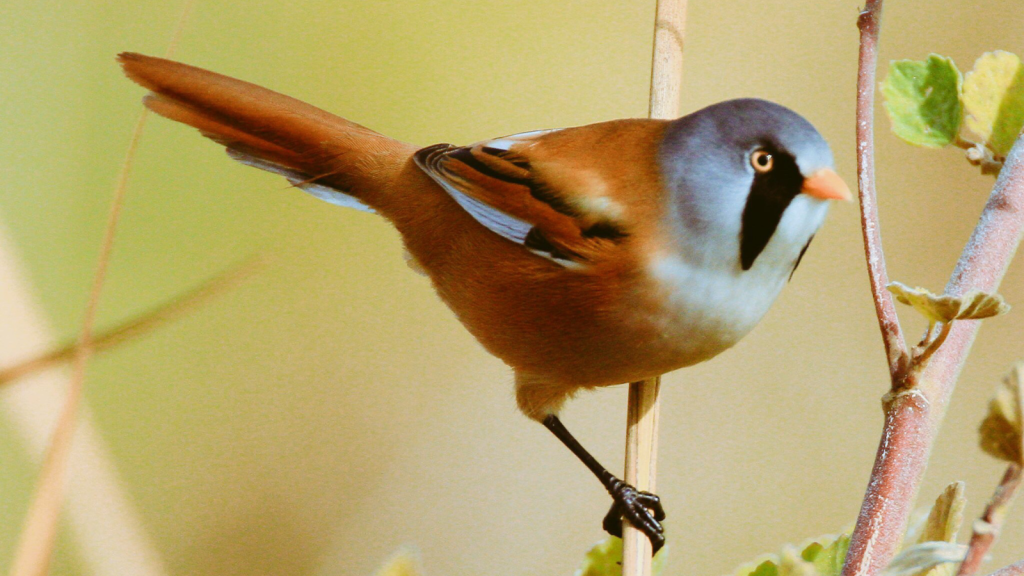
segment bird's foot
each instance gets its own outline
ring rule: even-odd
[[[649,492],[639,491],[631,485],[613,478],[608,488],[613,499],[613,503],[603,522],[603,529],[613,536],[622,537],[623,520],[627,520],[636,528],[648,537],[652,545],[652,554],[656,554],[665,543],[664,529],[660,522],[665,519],[665,513],[658,496]]]

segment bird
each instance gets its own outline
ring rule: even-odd
[[[516,401],[523,414],[543,424],[596,475],[614,500],[602,528],[620,537],[624,520],[643,531],[655,552],[664,544],[664,507],[656,494],[637,490],[610,473],[570,434],[558,416],[563,404],[581,391],[646,379],[708,360],[734,345],[760,321],[794,272],[825,217],[831,200],[850,200],[850,190],[836,172],[829,144],[805,118],[785,107],[762,99],[742,98],[716,103],[674,120],[620,119],[576,127],[526,132],[461,146],[444,143],[425,147],[404,143],[290,97],[250,83],[174,61],[127,52],[117,57],[127,77],[148,90],[143,104],[158,115],[193,127],[225,148],[233,160],[285,177],[293,186],[327,202],[379,214],[399,230],[410,266],[429,277],[438,295],[482,346],[513,369]]]

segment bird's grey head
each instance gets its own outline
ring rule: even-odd
[[[838,182],[848,196],[848,190],[835,175],[831,150],[821,135],[807,120],[785,107],[760,99],[736,99],[715,104],[671,122],[659,153],[664,178],[672,196],[672,230],[682,230],[679,242],[685,257],[708,264],[715,262],[742,270],[749,270],[763,253],[762,260],[797,259],[823,221],[827,208],[826,198],[840,197],[821,192],[807,193],[814,186],[805,186],[813,177],[829,174],[829,183]]]

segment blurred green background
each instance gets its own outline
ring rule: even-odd
[[[281,179],[236,164],[193,131],[153,117],[144,134],[100,312],[100,325],[110,326],[161,303],[253,253],[268,253],[271,266],[238,290],[165,329],[94,359],[86,395],[96,429],[144,531],[157,573],[180,575],[367,575],[399,545],[416,545],[429,575],[570,574],[599,532],[608,497],[583,467],[543,429],[516,412],[509,370],[477,346],[432,292],[427,280],[406,269],[396,232],[375,216],[330,206],[289,188]],[[395,137],[420,144],[463,143],[514,132],[646,115],[654,2],[448,1],[200,2],[185,29],[176,58],[282,91]],[[846,528],[854,521],[876,448],[887,374],[865,275],[856,207],[837,205],[788,288],[764,322],[739,346],[708,363],[665,377],[658,490],[667,504],[672,574],[719,574],[783,544]],[[31,337],[24,300],[0,300],[0,359],[9,364],[77,333],[113,187],[143,91],[122,77],[113,56],[123,50],[162,55],[182,7],[177,1],[7,2],[0,25],[0,244],[23,275],[0,278],[8,293],[29,291],[46,331]],[[840,174],[854,182],[854,111],[858,1],[690,0],[682,106],[686,112],[723,99],[751,95],[776,100],[805,114],[832,143]],[[878,130],[880,203],[891,275],[904,282],[941,289],[992,185],[953,150],[924,151],[895,140],[881,116]],[[979,513],[1003,469],[976,449],[976,429],[997,379],[1024,353],[1020,311],[986,323],[954,399],[921,496],[925,504],[953,479],[968,480],[969,519]],[[966,70],[984,50],[1024,51],[1024,16],[1017,1],[889,3],[884,17],[881,61],[942,52]],[[0,421],[0,569],[9,565],[36,472],[17,417]],[[584,396],[563,413],[567,424],[600,459],[621,470],[626,394],[621,387]],[[84,514],[66,519],[55,574],[105,574],[98,557],[127,553],[105,516]],[[1024,505],[1012,512],[991,568],[1024,556]],[[1024,267],[1016,262],[1002,289],[1009,302],[1024,306]],[[72,498],[109,510],[100,491],[72,476]],[[0,392],[3,403],[35,385],[29,378]],[[911,336],[924,322],[905,313]]]

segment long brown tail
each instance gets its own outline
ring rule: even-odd
[[[416,148],[292,98],[252,84],[188,65],[133,53],[121,53],[118,58],[127,76],[152,92],[144,100],[146,106],[159,115],[197,128],[206,136],[226,146],[232,157],[245,163],[285,175],[294,183],[317,195],[315,189],[326,188],[353,195],[375,208],[384,190],[409,159]]]

